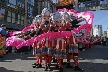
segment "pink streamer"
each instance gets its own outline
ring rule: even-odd
[[[27,41],[18,38],[14,38],[16,37],[12,36],[18,33],[17,31],[15,32],[10,32],[10,34],[12,37],[7,38],[6,41],[6,45],[9,46],[16,46],[17,49],[19,49],[23,46],[29,46],[33,44],[34,42],[38,40],[39,41],[40,41],[44,38],[49,37],[50,41],[56,38],[64,37],[68,37],[69,38],[72,34],[76,33],[85,28],[86,28],[86,33],[90,34],[92,27],[92,26],[94,15],[92,12],[88,11],[78,13],[77,11],[73,9],[69,10],[65,8],[61,9],[58,9],[58,12],[63,12],[64,11],[69,12],[75,16],[76,18],[80,17],[81,14],[83,16],[81,17],[86,16],[90,16],[90,17],[86,22],[86,24],[83,24],[77,28],[73,30],[70,31],[72,32],[67,31],[57,32],[50,32],[43,34],[40,35],[36,37],[30,38],[32,39],[26,40]],[[21,32],[25,32],[24,33],[33,28],[34,26],[34,24],[31,24],[31,25],[24,28]]]

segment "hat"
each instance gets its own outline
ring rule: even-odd
[[[38,15],[32,20],[39,23],[41,23],[42,19],[42,16],[40,15]]]
[[[61,13],[62,17],[64,20],[71,17],[70,16],[66,11],[65,11]]]
[[[41,15],[44,16],[45,15],[50,16],[50,8],[44,8],[42,11]]]
[[[56,12],[52,14],[52,20],[55,21],[62,20],[62,18],[61,13],[57,12]]]

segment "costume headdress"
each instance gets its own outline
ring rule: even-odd
[[[50,16],[50,8],[44,8],[42,11],[41,15],[44,16],[45,15]]]
[[[66,11],[65,11],[61,13],[62,17],[64,20],[71,17],[70,16]]]
[[[38,15],[32,20],[38,23],[41,23],[42,19],[42,16],[40,15]]]
[[[53,16],[51,16],[53,21],[55,22],[59,20],[63,20],[62,19],[61,13],[57,12],[56,12],[51,15]]]

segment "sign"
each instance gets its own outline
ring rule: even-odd
[[[88,7],[94,6],[98,6],[99,4],[99,2],[97,1],[92,1],[88,2],[85,2],[85,6],[90,6]]]
[[[104,0],[103,1],[101,0],[102,1],[95,0],[97,1],[92,1],[80,3],[79,2],[78,7],[79,11],[92,10],[90,11],[103,10],[108,10],[108,2]]]

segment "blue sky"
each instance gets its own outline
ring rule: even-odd
[[[93,26],[96,25],[102,25],[103,29],[103,31],[107,29],[108,27],[108,9],[107,11],[101,10],[96,10],[98,11],[93,11],[95,18],[94,19]],[[53,0],[54,3],[56,0]]]
[[[100,10],[96,11],[93,11],[94,15],[95,16],[93,25],[102,25],[104,31],[105,30],[108,28],[108,11]]]

